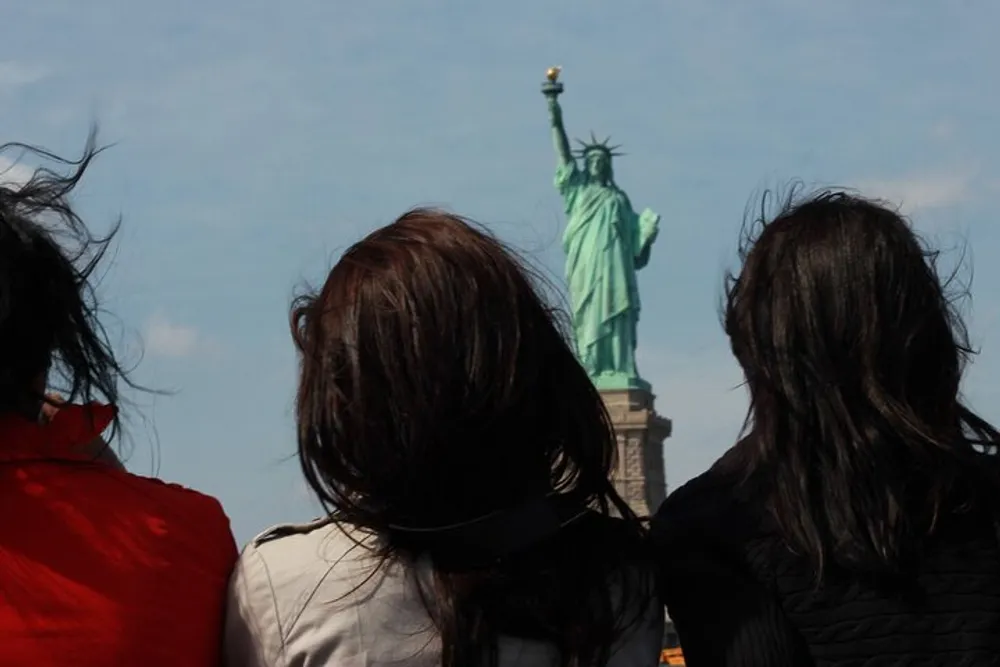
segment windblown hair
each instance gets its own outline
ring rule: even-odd
[[[118,406],[118,380],[128,381],[127,374],[117,361],[98,317],[99,309],[91,279],[118,226],[102,239],[92,235],[70,204],[69,196],[100,151],[95,145],[96,131],[92,131],[79,160],[63,159],[47,151],[18,143],[0,145],[0,153],[19,153],[69,168],[65,175],[49,167],[38,168],[24,184],[10,181],[11,169],[0,173],[0,413],[18,412],[35,419],[46,397],[36,384],[46,376],[67,402],[100,402]],[[116,417],[113,434],[120,425]]]
[[[818,579],[831,570],[896,574],[904,573],[945,515],[987,506],[1000,488],[996,462],[998,431],[963,404],[959,392],[963,369],[972,352],[964,324],[936,269],[937,253],[925,247],[901,215],[875,202],[841,192],[823,192],[799,201],[793,189],[779,214],[767,223],[763,215],[745,230],[739,276],[728,276],[724,318],[733,353],[743,369],[752,401],[742,442],[719,465],[741,473],[761,493],[789,547],[813,561]]]
[[[442,640],[444,667],[497,663],[497,636],[508,633],[555,642],[565,666],[605,665],[613,645],[633,623],[629,609],[643,610],[650,583],[628,572],[645,559],[644,527],[609,483],[616,442],[602,399],[573,354],[560,319],[540,300],[534,276],[511,250],[462,218],[432,210],[413,210],[346,250],[319,292],[299,299],[292,312],[293,334],[302,359],[297,406],[299,453],[305,479],[336,521],[379,536],[381,562],[431,557],[435,582],[421,593]],[[546,531],[532,525],[545,511],[557,515]]]

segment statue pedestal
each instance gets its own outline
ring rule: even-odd
[[[636,514],[641,517],[648,516],[655,512],[666,497],[667,488],[663,449],[664,442],[672,433],[672,421],[655,413],[653,392],[643,389],[627,389],[615,390],[605,389],[600,391],[608,410],[617,438],[617,463],[613,476],[615,488]]]
[[[627,389],[615,390],[605,389],[600,391],[609,412],[617,439],[617,464],[613,474],[613,481],[618,492],[636,514],[642,517],[651,516],[666,497],[667,489],[663,449],[664,441],[672,434],[672,421],[655,413],[654,396],[651,391],[644,389]],[[679,651],[679,642],[671,619],[665,618],[664,648]]]

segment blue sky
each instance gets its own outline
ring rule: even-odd
[[[901,203],[918,228],[955,260],[966,242],[975,272],[969,309],[973,340],[984,350],[968,376],[966,395],[986,417],[1000,421],[999,235],[993,204],[1000,192],[1000,137],[996,130],[995,63],[1000,62],[1000,5],[993,0],[874,2],[870,0],[628,0],[509,0],[489,3],[454,0],[169,2],[165,3],[35,0],[11,8],[0,50],[1,139],[34,142],[71,155],[81,148],[90,121],[100,121],[103,140],[118,144],[95,164],[76,201],[94,227],[103,228],[121,212],[125,223],[101,290],[121,350],[135,360],[142,342],[138,381],[178,392],[171,397],[139,397],[130,417],[129,466],[220,496],[241,542],[277,521],[309,519],[316,511],[298,479],[291,415],[296,365],[287,325],[288,302],[304,281],[319,281],[345,246],[415,204],[439,204],[480,219],[559,278],[561,210],[551,183],[554,162],[540,82],[548,65],[564,65],[566,123],[572,135],[611,133],[630,155],[616,162],[616,176],[637,207],[651,206],[664,217],[651,264],[641,275],[644,309],[640,327],[641,369],[656,388],[658,409],[676,422],[665,451],[671,487],[701,472],[734,441],[746,403],[717,315],[722,273],[731,264],[743,211],[755,192],[799,178],[810,184],[852,185]]]

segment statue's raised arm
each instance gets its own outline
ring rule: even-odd
[[[561,71],[561,67],[550,67],[546,74],[547,81],[543,84],[542,91],[547,101],[549,110],[555,148],[560,165],[568,165],[574,162],[573,155],[563,122],[561,106],[558,101],[558,97],[563,91],[563,85],[557,80]]]

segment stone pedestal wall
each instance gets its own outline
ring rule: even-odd
[[[655,413],[654,397],[650,392],[641,390],[603,390],[602,394],[616,433],[618,450],[616,468],[613,474],[614,483],[619,493],[639,517],[651,516],[666,497],[667,487],[663,450],[664,442],[672,433],[672,421]],[[674,648],[678,646],[676,634],[671,619],[665,619],[664,648]]]
[[[601,391],[616,433],[618,445],[617,464],[613,477],[616,488],[635,513],[641,516],[651,516],[666,497],[667,487],[663,451],[664,442],[671,434],[672,424],[669,419],[656,414],[653,403],[655,397],[648,391],[634,389]]]

